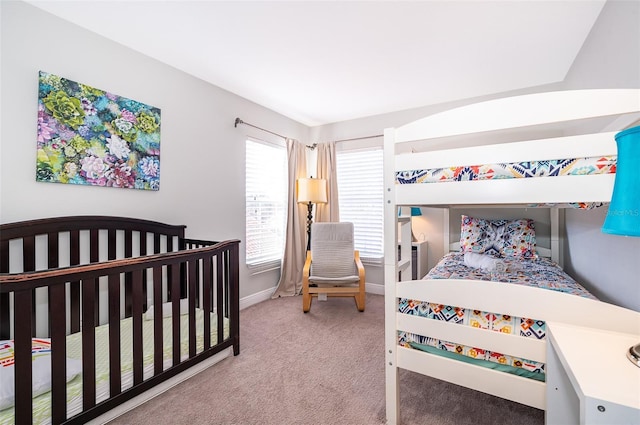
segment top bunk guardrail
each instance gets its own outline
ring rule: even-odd
[[[394,129],[390,129],[394,134],[394,143],[398,143],[503,130],[557,123],[599,117],[616,116],[640,112],[640,89],[592,89],[590,90],[572,90],[540,93],[496,99],[464,106],[428,116]],[[636,116],[630,118],[631,121],[617,123],[616,128],[624,127],[640,117]]]
[[[457,205],[461,204],[486,205],[538,205],[600,203],[610,201],[615,175],[615,162],[617,151],[614,134],[640,119],[640,89],[609,89],[603,90],[579,90],[542,93],[492,100],[466,106],[435,114],[400,127],[385,129],[385,162],[394,169],[387,169],[385,184],[396,205]],[[562,176],[556,179],[521,178],[519,177]],[[450,147],[461,140],[464,135],[464,147]],[[571,127],[559,124],[566,120],[572,121]],[[586,167],[575,160],[588,162]],[[600,121],[592,122],[583,121],[591,118]],[[413,147],[411,152],[405,151],[407,146]],[[574,168],[569,171],[567,164]]]

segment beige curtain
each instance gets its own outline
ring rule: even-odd
[[[313,222],[337,222],[340,220],[339,211],[338,190],[335,142],[329,142],[327,143],[321,143],[317,145],[317,170],[318,178],[322,178],[327,180],[328,200],[327,204],[317,204]]]
[[[288,167],[288,204],[285,243],[285,249],[281,266],[281,274],[279,282],[272,298],[283,296],[292,296],[300,293],[302,285],[302,275],[306,254],[306,220],[307,206],[303,204],[298,204],[296,198],[296,179],[307,177],[306,162],[306,146],[296,140],[287,139]]]

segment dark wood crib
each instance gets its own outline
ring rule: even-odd
[[[184,225],[171,225],[140,219],[103,216],[74,216],[41,219],[0,225],[0,340],[13,340],[15,353],[15,424],[32,423],[32,337],[51,338],[51,423],[83,423],[100,415],[215,354],[232,347],[234,355],[239,355],[239,240],[231,240],[220,242],[186,239]],[[80,412],[67,418],[67,335],[79,333],[82,346],[82,399]],[[109,396],[104,400],[96,402],[96,329],[108,324],[108,356]],[[123,390],[121,383],[121,322],[128,318],[131,331],[133,385]],[[153,349],[153,372],[145,371],[143,356],[143,323],[152,319]],[[188,356],[181,352],[181,318],[188,321],[188,338],[182,334],[182,346],[188,339]],[[172,356],[168,359],[162,343],[171,333]],[[170,332],[163,335],[163,320],[170,322]],[[150,319],[148,308],[157,305]],[[202,335],[197,348],[196,330]],[[197,310],[202,318],[196,323]]]

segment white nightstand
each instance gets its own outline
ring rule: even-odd
[[[423,278],[427,274],[428,270],[428,245],[427,241],[419,241],[417,242],[412,242],[411,247],[411,267],[412,271],[411,275],[413,280],[418,280]],[[398,257],[400,260],[400,245],[398,245]]]
[[[640,335],[627,334],[547,322],[547,334],[549,341],[547,348],[547,383],[546,392],[547,408],[545,414],[545,423],[549,425],[582,424],[640,424],[640,368],[631,363],[626,357],[627,349],[640,341]]]
[[[412,242],[412,275],[414,280],[421,279],[427,274],[428,270],[428,241],[419,241],[417,242]]]

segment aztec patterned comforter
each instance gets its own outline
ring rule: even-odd
[[[441,260],[427,275],[424,279],[465,279],[498,281],[539,287],[594,299],[596,298],[564,272],[556,263],[544,258],[538,258],[529,260],[501,259],[506,267],[506,272],[493,272],[469,267],[464,264],[464,252],[446,254]],[[407,299],[399,299],[399,312],[416,315],[489,330],[517,335],[529,338],[544,339],[546,335],[545,322],[534,318],[522,318],[505,315],[495,312],[486,312]],[[544,364],[499,353],[491,352],[478,347],[468,347],[451,342],[399,331],[399,345],[434,352],[434,348],[478,360],[502,366],[508,371],[535,379],[544,380]]]

